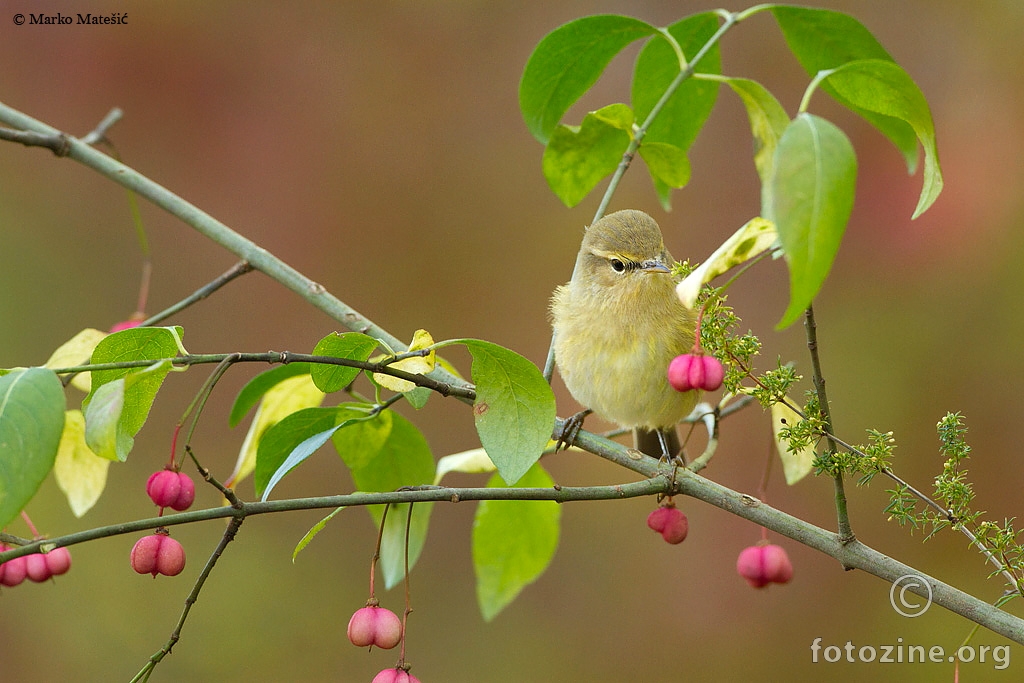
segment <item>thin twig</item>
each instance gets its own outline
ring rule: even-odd
[[[805,326],[807,345],[812,364],[812,378],[822,416],[826,438],[830,441],[830,450],[835,451],[837,447],[836,441],[833,437],[833,428],[829,405],[825,387],[825,382],[820,363],[813,307],[809,305],[805,312]],[[847,542],[852,541],[856,538],[850,524],[843,478],[843,474],[840,470],[833,475],[834,491],[834,498],[837,516],[837,529],[841,542]]]

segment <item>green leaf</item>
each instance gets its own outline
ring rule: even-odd
[[[772,174],[765,193],[765,216],[774,223],[782,244],[790,274],[790,303],[778,327],[788,326],[808,307],[820,289],[832,265],[851,212],[854,198],[857,166],[853,148],[845,134],[830,122],[810,114],[800,114],[786,129],[776,150]]]
[[[266,371],[255,376],[243,387],[236,398],[231,410],[229,418],[229,425],[234,428],[269,390],[284,380],[296,376],[310,373],[310,363],[289,363]]]
[[[12,521],[32,498],[53,467],[61,437],[65,418],[65,398],[61,382],[52,371],[42,368],[17,369],[0,377],[0,529]]]
[[[611,59],[627,45],[636,40],[656,33],[655,27],[634,18],[614,15],[599,15],[577,19],[556,29],[543,38],[534,50],[527,63],[520,83],[519,98],[521,112],[528,128],[538,141],[547,145],[563,115],[597,80]]]
[[[655,142],[645,142],[638,150],[641,157],[645,161],[652,177],[658,179],[667,186],[678,189],[684,187],[689,181],[691,171],[689,161],[685,151],[671,144]]]
[[[709,116],[717,97],[718,85],[712,82],[690,78],[683,82],[665,104],[649,127],[643,142],[668,143],[684,151],[690,147]],[[632,87],[631,100],[639,120],[645,120],[673,80],[681,71],[678,56],[665,38],[648,41],[637,57]],[[688,17],[666,28],[679,44],[688,61],[710,40],[719,28],[719,19],[716,13],[708,12]],[[695,72],[721,74],[721,59],[719,47],[716,42],[695,66]]]
[[[476,427],[481,443],[504,481],[510,485],[515,484],[536,462],[547,445],[553,429],[556,409],[554,396],[549,385],[535,365],[515,352],[490,342],[472,339],[460,339],[452,342],[466,345],[473,358],[471,371],[476,390],[476,398],[473,409]]]
[[[865,59],[894,60],[866,27],[853,17],[836,11],[784,5],[771,7],[771,9],[793,54],[808,73],[813,76],[820,72],[837,68],[848,62]],[[829,85],[822,88],[845,106],[855,112],[870,123],[891,141],[903,155],[909,171],[913,173],[916,168],[918,156],[917,139],[913,128],[900,119],[875,113],[851,102]]]
[[[140,431],[146,420],[158,390],[172,366],[169,359],[140,370],[134,370],[125,376],[98,384],[97,378],[93,378],[93,388],[83,405],[86,424],[85,435],[86,444],[97,455],[103,458],[124,462],[134,445],[134,436]]]
[[[297,411],[285,417],[264,432],[259,443],[254,474],[254,487],[257,495],[262,495],[271,479],[292,452],[312,435],[327,431],[337,424],[339,409],[335,407],[313,407]]]
[[[144,368],[128,368],[92,371],[91,391],[81,403],[86,419],[86,442],[96,454],[108,459],[122,461],[126,459],[134,443],[134,437],[146,422],[155,397],[172,366],[170,360],[179,354],[183,332],[181,327],[141,327],[128,329],[108,336],[97,344],[90,362],[94,364],[115,363],[145,360],[166,360]],[[99,408],[93,408],[91,404],[101,396],[104,404]],[[103,390],[105,385],[116,382],[116,386]],[[90,423],[100,419],[98,424]]]
[[[347,333],[331,333],[319,341],[313,351],[313,355],[326,356],[353,360],[366,361],[379,344],[378,340],[361,333],[349,332]],[[360,369],[338,365],[313,364],[310,373],[314,383],[323,393],[330,393],[341,390],[350,384],[359,375]]]
[[[721,77],[720,80],[726,83],[740,98],[746,109],[754,141],[754,163],[763,187],[770,177],[774,153],[778,142],[790,121],[789,117],[782,106],[773,95],[758,82],[742,78]]]
[[[181,327],[138,327],[121,331],[106,337],[96,345],[90,363],[95,364],[117,363],[144,360],[157,360],[173,358],[178,355],[183,331]],[[126,368],[122,369],[92,371],[92,391],[83,402],[83,407],[87,406],[96,390],[103,384],[143,370],[142,368]]]
[[[691,78],[683,81],[666,102],[648,128],[639,151],[646,163],[660,201],[666,210],[670,210],[671,189],[684,187],[690,179],[690,166],[686,153],[711,113],[719,89],[716,83]],[[670,43],[663,36],[647,43],[638,55],[634,71],[631,98],[638,119],[645,121],[681,70],[680,60]],[[686,18],[666,28],[680,46],[686,60],[692,59],[717,31],[720,18],[714,13],[700,13]],[[695,66],[695,72],[717,74],[721,72],[720,47],[715,43]]]
[[[290,452],[285,460],[271,476],[261,496],[261,501],[266,501],[274,487],[289,473],[310,456],[330,439],[335,432],[342,426],[336,425],[326,430],[308,437],[300,443]]]
[[[345,429],[335,433],[332,439],[333,445],[349,469],[354,470],[366,467],[378,456],[391,435],[394,413],[389,410],[381,412],[372,419],[360,420],[352,420],[361,410],[359,404],[345,404],[352,413],[346,418]],[[366,406],[361,415],[366,416]]]
[[[605,177],[615,171],[632,138],[629,129],[621,126],[621,108],[629,109],[626,105],[614,104],[594,112],[587,113],[580,127],[560,125],[556,128],[544,152],[542,165],[544,175],[553,192],[569,207],[575,206]],[[618,110],[607,116],[605,111],[613,108]]]
[[[913,215],[914,219],[929,208],[942,190],[943,182],[937,151],[934,124],[926,98],[908,74],[898,65],[890,61],[871,59],[849,62],[827,73],[822,82],[828,84],[845,100],[860,109],[886,116],[905,122],[911,126],[925,153],[924,183],[918,204]],[[916,161],[916,145],[914,151]]]
[[[328,523],[332,518],[340,512],[345,509],[345,505],[337,508],[316,524],[310,529],[298,543],[293,551],[292,560],[294,563],[298,555]]]
[[[506,501],[486,500],[479,503],[475,516],[472,537],[472,554],[477,583],[477,598],[484,619],[490,621],[528,585],[537,579],[550,564],[558,545],[560,522],[560,506],[552,501]],[[553,479],[538,465],[534,465],[517,486],[547,488],[553,486]],[[493,476],[488,483],[488,487],[499,487],[503,484],[498,476]]]
[[[388,414],[391,424],[387,437],[373,458],[350,471],[358,491],[393,491],[405,486],[429,485],[433,480],[435,463],[426,440],[415,426],[399,414],[384,410],[378,418]],[[410,504],[392,505],[388,513],[381,546],[380,565],[386,587],[392,587],[404,579],[406,526]],[[409,564],[410,570],[421,553],[426,537],[433,503],[417,503],[413,507],[409,546]],[[382,504],[367,507],[374,522],[379,525],[384,509]],[[338,436],[355,427],[373,423],[369,421],[346,427],[335,434],[335,445],[338,445]]]

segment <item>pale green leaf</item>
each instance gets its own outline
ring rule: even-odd
[[[912,127],[925,152],[924,183],[918,203],[913,215],[914,219],[929,208],[942,190],[943,182],[938,156],[934,125],[929,106],[923,94],[908,74],[899,66],[891,61],[872,59],[849,62],[826,73],[822,81],[830,86],[847,101],[859,108],[908,123]]]
[[[439,484],[445,475],[451,472],[472,473],[487,473],[496,471],[495,466],[482,447],[444,456],[438,460],[434,480],[435,485]]]
[[[782,463],[785,477],[787,484],[792,485],[798,482],[814,469],[813,462],[817,455],[812,445],[794,452],[790,450],[787,443],[780,438],[779,434],[783,427],[787,425],[793,426],[802,420],[801,416],[782,402],[771,405],[771,415],[774,440]]]
[[[778,327],[788,326],[810,305],[828,275],[852,210],[855,191],[857,164],[852,146],[845,134],[830,122],[810,114],[800,114],[787,128],[777,147],[771,177],[765,193],[764,216],[774,223],[782,244],[790,275],[790,303]]]
[[[323,530],[331,519],[346,507],[342,506],[337,508],[316,524],[306,533],[293,550],[292,558],[293,564],[298,555],[313,539],[319,532]]]
[[[85,441],[85,418],[80,410],[70,410],[65,413],[64,427],[53,469],[57,485],[65,495],[75,517],[82,517],[99,499],[105,488],[110,459],[99,457],[89,448]]]
[[[386,439],[373,457],[358,467],[350,469],[357,489],[361,491],[393,491],[405,486],[429,485],[433,479],[435,464],[428,444],[417,428],[402,416],[386,410],[382,415],[390,415],[392,423]],[[406,543],[406,529],[410,504],[392,505],[388,513],[380,553],[380,568],[386,587],[394,586],[404,578]],[[433,503],[416,503],[413,508],[408,552],[410,569],[415,565],[425,542]],[[368,508],[374,523],[380,525],[384,505],[375,505]],[[353,424],[335,433],[335,441],[348,430],[371,422]]]
[[[685,151],[671,144],[655,142],[645,142],[639,149],[639,154],[647,165],[651,176],[672,188],[682,188],[689,182],[691,170],[689,160]]]
[[[732,235],[709,256],[707,260],[695,269],[677,285],[676,292],[683,304],[692,309],[698,297],[702,286],[721,274],[772,247],[778,238],[774,225],[764,218],[753,218]]]
[[[107,333],[91,328],[86,328],[56,349],[43,367],[53,369],[72,367],[88,363],[97,345],[106,337]],[[72,381],[71,385],[87,393],[91,390],[90,373],[86,372],[76,374]]]
[[[608,123],[599,111],[586,114],[580,127],[561,125],[556,127],[544,152],[542,164],[544,175],[553,192],[569,207],[575,206],[604,178],[614,172],[631,140],[631,133]]]
[[[262,397],[259,406],[240,449],[234,469],[227,481],[226,485],[233,488],[242,480],[251,474],[255,468],[260,441],[266,430],[287,416],[306,408],[316,407],[321,404],[325,396],[313,383],[308,372],[308,365],[304,371],[297,375],[279,379],[275,376],[271,385],[267,387],[263,382],[247,396],[256,395],[258,391]],[[247,390],[264,375],[269,373],[263,373],[248,384],[235,402],[236,409],[240,404]],[[290,366],[284,366],[269,372],[284,370]],[[232,418],[237,413],[233,409]]]
[[[559,504],[552,501],[490,501],[480,501],[475,516],[472,537],[472,553],[477,585],[478,602],[484,619],[489,621],[516,598],[525,587],[536,580],[549,566],[558,545],[561,510]],[[534,465],[520,480],[516,486],[547,488],[553,486],[553,479],[538,465]],[[489,480],[488,487],[502,487],[502,480],[496,475]]]

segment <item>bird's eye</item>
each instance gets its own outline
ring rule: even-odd
[[[621,273],[626,270],[626,266],[624,262],[616,258],[612,258],[609,262],[614,271]]]

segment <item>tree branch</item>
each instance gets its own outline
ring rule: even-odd
[[[223,247],[284,286],[350,330],[361,332],[383,340],[395,351],[407,351],[407,345],[331,294],[321,285],[308,278],[267,251],[198,208],[133,169],[86,144],[0,102],[0,122],[17,129],[13,133],[24,132],[53,137],[62,137],[69,145],[67,156],[90,168],[143,197],[181,220],[209,239]],[[467,382],[438,367],[429,376],[451,386],[471,387]]]

